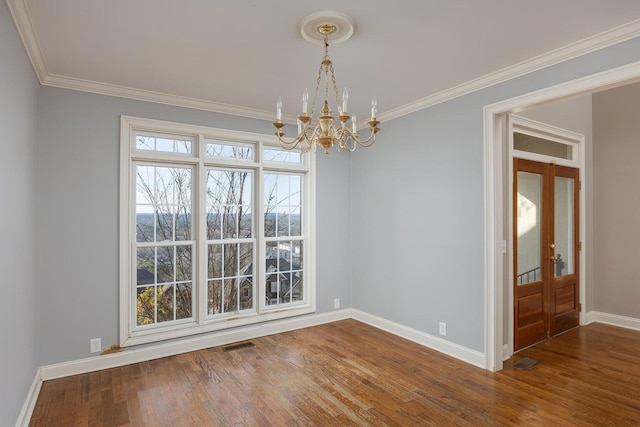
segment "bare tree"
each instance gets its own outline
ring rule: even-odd
[[[158,243],[151,247],[139,248],[137,258],[137,269],[139,277],[142,270],[149,272],[154,280],[138,281],[137,310],[137,324],[146,324],[192,317],[192,245],[179,245],[180,241],[190,241],[192,234],[191,203],[191,168],[152,166],[137,166],[136,170],[137,206],[143,210],[151,210],[151,215],[136,215],[137,241]],[[140,285],[150,285],[141,289]]]

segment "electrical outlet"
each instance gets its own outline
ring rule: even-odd
[[[340,307],[340,300],[339,298],[335,298],[334,301],[334,309],[339,309]]]
[[[440,322],[439,325],[439,331],[440,335],[445,336],[447,335],[446,328],[446,323],[442,322]]]
[[[101,338],[95,338],[90,340],[90,349],[91,353],[96,353],[101,351]]]

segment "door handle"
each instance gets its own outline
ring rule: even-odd
[[[549,259],[554,263],[556,263],[558,261],[558,257],[554,255],[551,255]]]

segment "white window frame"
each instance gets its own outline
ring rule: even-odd
[[[119,293],[120,345],[125,347],[232,328],[316,312],[315,233],[315,152],[304,153],[300,164],[281,162],[262,162],[262,148],[281,149],[276,136],[133,117],[121,116],[119,208]],[[137,327],[136,314],[135,204],[135,165],[140,162],[162,165],[191,166],[195,171],[192,181],[193,190],[192,224],[196,250],[194,258],[193,296],[195,300],[192,319],[168,322],[142,327]],[[254,270],[253,274],[254,290],[254,311],[240,313],[231,317],[212,317],[207,314],[206,239],[205,204],[201,199],[206,183],[205,168],[222,168],[245,169],[254,173],[253,192],[253,204]],[[263,190],[262,175],[266,172],[303,174],[302,225],[304,290],[302,302],[266,306],[263,300],[266,285]],[[190,138],[194,140],[191,154],[135,150],[135,133],[178,136]],[[214,158],[206,157],[205,144],[206,139],[231,142],[242,146],[252,145],[254,149],[254,159]]]

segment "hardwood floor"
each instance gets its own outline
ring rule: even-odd
[[[253,345],[229,350],[218,347],[108,370],[47,381],[43,384],[30,426],[305,426],[442,426],[529,425],[533,426],[598,425],[627,426],[640,425],[640,332],[596,324],[576,329],[519,353],[498,374],[485,371],[353,320],[329,324],[252,340]],[[525,357],[535,358],[539,363],[524,372],[510,366]]]

